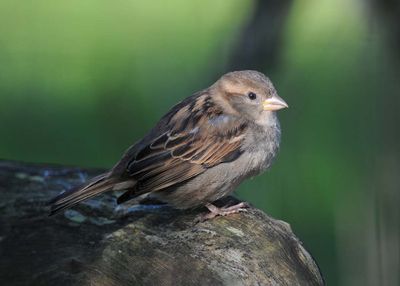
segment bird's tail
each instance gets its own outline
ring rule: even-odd
[[[69,208],[84,200],[85,200],[112,189],[115,184],[115,178],[109,178],[109,173],[105,173],[93,178],[83,185],[79,186],[68,191],[64,192],[52,199],[49,203],[51,207],[50,215],[53,215],[67,208]]]

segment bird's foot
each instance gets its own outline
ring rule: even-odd
[[[224,216],[236,213],[243,212],[247,212],[247,208],[249,207],[249,204],[245,202],[242,202],[229,207],[222,207],[220,208],[210,203],[209,203],[205,205],[210,212],[206,214],[201,215],[197,220],[197,222],[203,222],[207,220],[211,219],[217,216]]]

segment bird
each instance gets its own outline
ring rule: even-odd
[[[217,207],[215,202],[231,194],[242,181],[266,171],[272,164],[278,152],[281,138],[281,130],[276,111],[288,107],[287,103],[279,96],[270,79],[262,73],[254,70],[245,70],[226,73],[210,86],[186,98],[171,108],[145,136],[127,149],[120,160],[108,171],[70,190],[60,194],[50,201],[52,215],[71,207],[82,201],[109,191],[125,191],[117,199],[118,204],[137,198],[153,198],[178,209],[192,209],[204,206],[210,211],[203,216],[203,220],[244,211],[248,205],[243,202],[230,206]]]

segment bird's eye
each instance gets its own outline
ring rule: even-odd
[[[249,92],[248,95],[249,99],[254,100],[258,97],[257,96],[254,92]]]

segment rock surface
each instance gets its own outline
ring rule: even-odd
[[[316,264],[285,222],[273,219],[258,209],[250,208],[248,212],[222,217],[196,224],[194,219],[205,210],[189,211],[178,211],[167,206],[153,205],[126,207],[117,207],[115,201],[116,194],[110,193],[93,199],[53,217],[48,217],[47,201],[56,194],[97,174],[101,171],[48,165],[26,164],[0,160],[0,285],[324,285],[323,280]]]

